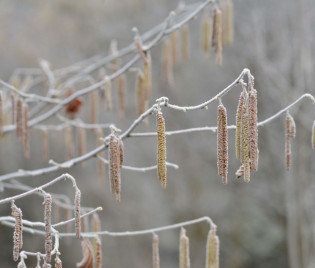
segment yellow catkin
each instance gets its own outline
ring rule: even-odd
[[[3,118],[3,95],[1,90],[0,92],[0,137],[3,133],[3,121],[4,123]]]
[[[172,66],[175,66],[177,62],[178,46],[178,32],[179,31],[175,30],[173,32],[172,30],[171,37],[171,42],[172,54],[171,52],[172,56]]]
[[[249,138],[249,115],[247,109],[247,105],[244,105],[243,110],[242,117],[242,121],[241,140],[241,161],[244,166],[244,181],[249,183],[250,179],[250,157]]]
[[[98,107],[98,92],[95,90],[93,90],[90,94],[90,104],[91,108],[90,121],[91,124],[95,124],[97,123],[98,113],[97,115]]]
[[[23,126],[23,103],[22,99],[19,98],[17,101],[16,107],[16,111],[15,116],[16,114],[16,121],[15,119],[16,125],[16,131],[17,135],[20,139],[22,138]]]
[[[217,159],[218,175],[223,177],[222,178],[222,182],[227,185],[228,164],[228,141],[227,120],[227,114],[226,109],[223,105],[222,103],[218,106],[217,111],[217,122],[218,126],[217,137]]]
[[[208,234],[206,252],[206,268],[219,268],[219,239],[217,235],[216,234],[216,228],[214,228],[212,227],[209,232]]]
[[[140,71],[139,71],[137,76],[136,85],[136,95],[137,105],[138,115],[141,115],[145,110],[145,95],[144,80],[144,76],[142,72]]]
[[[259,155],[258,144],[258,138],[257,117],[257,91],[253,88],[249,93],[249,101],[248,105],[249,119],[249,137],[250,157],[250,166],[252,171],[257,171],[258,167],[258,159]]]
[[[105,76],[105,98],[106,106],[106,110],[109,111],[112,109],[112,100],[111,87],[112,89],[111,81],[108,76]]]
[[[239,99],[236,115],[236,125],[235,140],[235,144],[236,158],[239,159],[240,159],[240,154],[241,136],[241,124],[243,108],[247,95],[246,91],[242,91],[242,92]]]
[[[43,150],[43,156],[45,161],[48,161],[49,157],[49,153],[48,138],[48,131],[47,129],[43,129],[42,131],[43,137],[43,144],[42,142]]]
[[[157,129],[157,165],[158,177],[161,182],[162,187],[166,189],[167,179],[166,156],[166,146],[165,125],[165,121],[161,111],[159,110],[156,115]]]
[[[78,145],[79,156],[83,156],[81,155],[85,154],[86,148],[86,132],[85,127],[84,129],[83,127],[79,129],[79,147]]]
[[[22,218],[22,210],[15,205],[14,202],[15,201],[12,201],[11,206],[11,214],[15,219],[15,225],[13,239],[14,244],[13,251],[13,257],[14,261],[17,261],[19,258],[19,251],[22,247],[23,243],[23,239],[22,235],[23,231]]]
[[[291,139],[295,138],[295,134],[296,130],[295,123],[293,117],[287,111],[286,118],[286,126],[285,145],[286,163],[286,168],[289,172],[291,165]]]
[[[118,114],[119,118],[123,118],[124,117],[125,109],[125,99],[126,83],[126,79],[125,75],[120,75],[118,78]]]
[[[211,48],[211,23],[210,18],[208,13],[206,12],[203,19],[202,24],[202,47],[203,51],[207,57],[209,57]]]
[[[119,203],[120,200],[121,184],[121,176],[120,172],[121,164],[121,143],[119,139],[115,133],[110,134],[109,149],[109,170],[110,188],[112,193],[115,193],[116,197],[116,199]]]
[[[159,239],[158,234],[157,236],[154,232],[153,236],[152,247],[152,258],[153,268],[160,268],[160,264],[159,249]]]
[[[163,69],[163,73],[165,82],[169,85],[172,85],[174,80],[173,75],[172,56],[170,41],[167,39],[166,39],[163,44],[163,52],[162,59],[163,65],[162,63]]]
[[[73,152],[73,142],[72,131],[72,127],[70,126],[66,126],[65,129],[65,141],[66,155],[68,160],[70,160],[72,158]]]
[[[226,42],[227,44],[231,44],[233,42],[234,36],[234,9],[232,0],[226,0],[226,5],[225,9],[226,9],[225,13],[226,27],[225,36]]]
[[[96,266],[94,267],[98,268],[101,268],[102,266],[102,256],[101,241],[99,237],[98,236],[94,239],[96,240],[96,245],[95,258]]]
[[[44,206],[44,212],[45,232],[45,255],[46,253],[45,260],[46,262],[50,262],[51,261],[52,241],[51,219],[52,203],[52,196],[49,194],[45,194]]]
[[[179,267],[182,268],[188,268],[190,267],[190,263],[189,246],[189,239],[186,235],[186,231],[183,227],[181,230],[180,240],[179,253],[180,251],[179,258],[180,263]]]
[[[98,172],[100,181],[102,182],[104,181],[104,177],[105,175],[104,170],[105,166],[102,160],[98,160]],[[103,134],[103,130],[100,128],[98,128],[97,131],[97,146],[99,147],[103,145],[103,140],[102,142]],[[104,158],[104,152],[102,149],[102,151],[98,153],[98,157],[99,156]]]
[[[181,32],[181,51],[182,59],[185,63],[186,62],[189,60],[190,56],[190,41],[189,28],[187,24],[186,24],[182,27]]]
[[[216,20],[215,24],[216,30],[215,29],[216,35],[216,63],[218,67],[221,67],[222,65],[222,51],[223,47],[222,32],[222,14],[221,10],[217,9],[216,16]]]
[[[55,268],[62,268],[62,262],[58,256],[58,254],[55,259]]]
[[[149,52],[147,52],[145,61],[144,62],[143,70],[144,78],[144,84],[145,100],[148,100],[151,94],[152,82],[152,63],[151,56]]]
[[[15,116],[16,110],[15,111],[16,107],[16,104],[15,95],[11,93],[10,97],[11,101],[11,123],[14,125],[16,121],[16,114]]]
[[[81,235],[81,222],[80,218],[81,214],[81,209],[80,205],[81,199],[81,191],[76,187],[75,193],[75,197],[74,201],[75,211],[74,210],[75,216],[75,228],[76,238],[79,239]]]
[[[25,104],[23,106],[23,140],[24,150],[24,154],[26,158],[29,158],[30,154],[29,134],[28,121],[28,106],[29,105]]]
[[[312,127],[312,147],[314,151],[315,149],[315,120]]]
[[[79,268],[92,268],[94,267],[94,263],[93,252],[92,246],[89,240],[88,239],[84,239],[81,243],[82,249],[83,258],[80,263],[78,263],[75,265]]]

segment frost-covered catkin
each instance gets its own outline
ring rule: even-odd
[[[203,51],[207,57],[209,57],[211,48],[211,23],[210,18],[208,13],[206,12],[203,19],[202,24],[202,47]]]
[[[236,158],[239,159],[240,159],[240,155],[241,137],[241,123],[242,117],[243,107],[245,103],[246,97],[247,99],[247,94],[245,90],[241,93],[239,100],[236,115],[236,125],[235,140],[235,144]]]
[[[120,200],[121,184],[121,177],[120,170],[122,162],[121,161],[121,156],[122,150],[121,143],[119,139],[114,132],[110,135],[109,148],[109,170],[110,188],[112,193],[115,193],[116,197],[116,199],[119,203]]]
[[[137,105],[138,115],[141,115],[145,110],[145,95],[144,80],[144,76],[142,72],[140,70],[137,75],[136,86],[136,95]]]
[[[181,51],[182,59],[185,63],[186,62],[189,60],[190,56],[190,41],[189,28],[187,24],[186,24],[182,27],[181,32]]]
[[[3,131],[3,95],[1,90],[0,92],[0,136],[2,135]]]
[[[228,141],[227,120],[227,115],[226,108],[222,105],[224,104],[220,103],[217,109],[217,122],[218,126],[217,137],[217,159],[218,175],[223,177],[222,178],[222,182],[227,185],[228,164]]]
[[[70,160],[72,158],[73,152],[73,142],[72,127],[70,126],[66,126],[65,129],[65,143],[67,159]]]
[[[81,222],[80,218],[81,214],[81,209],[80,205],[81,201],[81,192],[76,186],[75,193],[74,205],[75,207],[75,228],[76,238],[79,239],[81,235]]]
[[[152,258],[153,268],[160,268],[160,264],[159,247],[159,237],[154,232],[153,236],[152,247]]]
[[[291,113],[287,112],[286,117],[286,128],[285,141],[285,145],[286,163],[286,168],[289,172],[291,165],[291,139],[295,138],[295,134],[296,130],[295,123],[293,117],[289,114]]]
[[[17,207],[14,203],[14,201],[12,201],[11,206],[11,214],[15,219],[15,225],[13,239],[14,244],[13,251],[13,257],[14,261],[17,261],[19,258],[19,251],[22,247],[23,243],[23,239],[22,235],[23,231],[22,218],[22,213],[21,209]]]
[[[253,88],[249,93],[249,101],[248,105],[249,119],[249,138],[250,158],[250,167],[251,171],[257,171],[258,167],[258,159],[259,155],[258,144],[258,138],[257,117],[257,91]]]
[[[98,236],[95,238],[96,242],[95,255],[96,268],[101,268],[102,266],[102,256],[101,241],[99,237]]]
[[[98,113],[97,115],[98,108],[98,92],[95,90],[93,90],[90,94],[90,108],[91,106],[90,123],[92,124],[96,124],[97,122]]]
[[[190,268],[190,263],[189,244],[189,239],[186,234],[186,230],[183,228],[181,229],[180,240],[180,244],[179,249],[180,255],[179,253],[180,268]]]
[[[79,147],[78,145],[79,156],[83,156],[81,155],[85,154],[86,148],[86,134],[85,127],[84,129],[83,127],[79,129]]]
[[[79,268],[93,268],[94,266],[93,251],[92,246],[89,240],[88,239],[84,239],[81,243],[82,248],[83,258],[80,263],[78,263],[75,265]]]
[[[144,83],[145,101],[148,100],[151,94],[152,82],[152,63],[151,56],[149,52],[147,52],[145,61],[144,62],[143,70],[144,80],[143,84]]]
[[[315,149],[315,120],[312,127],[312,147],[314,151]]]
[[[156,116],[157,128],[157,145],[158,143],[157,152],[157,165],[158,177],[161,182],[162,187],[166,189],[167,179],[166,156],[166,146],[165,125],[165,121],[162,113],[160,109],[157,112]]]
[[[173,75],[173,74],[172,55],[170,41],[167,39],[166,39],[163,44],[163,54],[162,56],[164,80],[168,85],[172,85],[174,80]]]
[[[51,261],[52,241],[51,221],[52,201],[52,196],[49,194],[45,194],[44,207],[44,212],[45,232],[45,254],[46,254],[45,258],[46,262],[50,262]]]
[[[25,104],[23,106],[23,140],[24,150],[24,154],[26,158],[29,158],[30,154],[29,134],[28,121],[28,106],[29,105]]]
[[[100,181],[103,182],[104,180],[104,176],[105,176],[104,172],[105,166],[102,160],[98,160],[98,172]],[[99,147],[103,145],[103,141],[102,140],[103,136],[103,132],[101,128],[98,128],[97,131],[97,146]],[[98,153],[98,156],[103,157],[104,157],[104,151],[102,151]]]
[[[218,67],[221,67],[222,65],[222,51],[223,47],[222,28],[222,13],[220,9],[218,9],[217,8],[215,20],[216,19],[215,25],[216,29],[215,28],[216,38],[216,63]]]
[[[49,157],[49,153],[48,138],[48,131],[47,129],[43,129],[42,131],[43,137],[43,144],[42,142],[43,150],[43,156],[45,161],[48,161]]]
[[[120,75],[118,78],[118,114],[119,118],[123,118],[125,110],[125,99],[126,83],[126,79],[125,75]]]
[[[16,108],[16,114],[15,112],[16,118],[16,130],[17,136],[21,139],[22,139],[23,129],[23,103],[22,99],[19,98],[17,101]]]
[[[206,252],[206,268],[219,268],[219,239],[217,235],[216,234],[216,228],[214,228],[212,227],[209,232],[208,234]]]
[[[105,76],[105,98],[106,106],[106,110],[109,111],[112,109],[112,100],[111,87],[112,89],[111,81],[108,76]]]
[[[250,179],[250,157],[249,138],[249,115],[247,109],[247,105],[244,105],[243,109],[242,120],[241,140],[241,161],[244,166],[244,181],[249,183]]]
[[[175,30],[173,32],[172,30],[171,37],[171,42],[172,54],[171,52],[172,56],[172,65],[175,66],[177,62],[178,46],[178,32],[179,31]]]

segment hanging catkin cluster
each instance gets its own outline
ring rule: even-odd
[[[89,240],[88,239],[84,239],[81,243],[82,248],[83,258],[79,264],[78,262],[76,266],[79,268],[93,268],[94,262],[93,255],[93,251],[92,246]]]
[[[22,210],[15,205],[14,201],[12,201],[11,208],[11,214],[15,219],[15,226],[13,238],[14,245],[13,250],[13,257],[14,261],[17,261],[19,258],[19,252],[23,245],[23,239],[22,234],[23,232],[22,227],[23,229],[22,220]]]
[[[46,254],[45,258],[46,262],[50,262],[51,261],[52,241],[51,221],[52,201],[52,196],[49,194],[45,194],[44,207],[44,212],[45,232],[45,254]]]
[[[74,203],[75,209],[74,214],[75,212],[75,228],[76,238],[79,239],[81,235],[81,222],[80,218],[81,214],[81,205],[80,207],[81,199],[81,191],[76,186],[75,190],[75,194]]]
[[[165,125],[165,121],[162,113],[160,108],[158,108],[158,110],[156,114],[157,134],[157,167],[158,177],[161,182],[162,187],[166,189],[167,179],[166,156],[166,146]]]
[[[153,236],[152,247],[152,258],[153,268],[160,268],[160,264],[159,249],[159,239],[158,234],[157,236],[154,232]]]
[[[289,172],[290,169],[291,163],[291,140],[295,138],[296,132],[296,127],[295,122],[293,118],[290,114],[291,113],[287,112],[286,117],[286,128],[285,141],[285,145],[286,163],[286,168]]]
[[[180,240],[180,245],[179,249],[180,255],[179,253],[180,268],[190,268],[190,263],[189,244],[189,239],[186,234],[186,230],[183,228],[181,229]]]
[[[216,228],[212,226],[208,234],[206,252],[206,268],[219,268],[219,239],[217,235],[216,234]]]
[[[115,129],[112,129],[112,132],[109,139],[109,173],[110,187],[111,193],[115,193],[116,199],[119,203],[120,201],[121,185],[121,172],[120,172],[123,161],[123,145],[122,141],[117,132]]]
[[[222,182],[227,185],[228,163],[228,140],[227,119],[227,115],[226,108],[222,105],[224,104],[220,103],[217,109],[217,122],[218,126],[217,137],[217,159],[218,175],[222,177]]]

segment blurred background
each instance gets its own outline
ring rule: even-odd
[[[247,184],[242,180],[237,180],[234,174],[241,164],[235,159],[234,140],[234,131],[229,131],[229,182],[225,187],[217,174],[216,159],[216,132],[200,132],[167,137],[167,161],[180,165],[178,171],[168,167],[168,185],[165,190],[161,188],[155,170],[144,173],[122,170],[122,202],[117,204],[110,192],[107,176],[104,182],[99,181],[96,159],[91,159],[84,165],[76,166],[67,171],[75,177],[82,194],[81,205],[89,207],[103,206],[104,210],[100,214],[102,230],[116,231],[137,230],[167,225],[209,215],[217,225],[220,239],[220,257],[221,267],[315,267],[315,179],[315,154],[311,147],[311,127],[314,120],[314,106],[306,100],[290,109],[297,126],[297,135],[292,144],[292,168],[290,172],[285,171],[285,119],[284,115],[259,129],[259,171],[251,175],[251,182]],[[150,105],[160,96],[167,96],[172,104],[185,105],[196,105],[212,97],[235,80],[245,67],[249,68],[255,77],[255,86],[258,92],[258,120],[264,120],[306,92],[314,94],[314,56],[315,2],[306,0],[234,0],[235,35],[233,44],[225,47],[223,53],[223,67],[217,68],[214,52],[208,60],[201,50],[201,23],[202,13],[189,23],[190,33],[190,61],[177,63],[174,69],[174,86],[169,86],[162,80],[161,43],[152,49],[153,88]],[[119,49],[129,45],[133,39],[131,28],[137,26],[141,34],[164,20],[171,10],[177,9],[178,1],[131,0],[127,1],[101,0],[77,0],[33,1],[1,0],[0,5],[0,78],[8,82],[12,74],[17,68],[34,68],[40,71],[39,58],[49,61],[53,70],[64,67],[96,55],[101,58],[107,56],[111,39],[117,39]],[[151,235],[133,237],[102,237],[103,267],[151,267]],[[30,132],[31,159],[25,160],[22,146],[13,133],[2,138],[0,149],[0,173],[4,174],[21,169],[34,169],[50,165],[43,160],[42,133],[33,128]],[[208,110],[200,110],[187,113],[163,108],[167,131],[216,125],[216,104],[211,104]],[[154,165],[156,160],[156,137],[124,139],[126,165],[142,167]],[[127,100],[125,118],[119,119],[115,110],[106,113],[104,103],[100,103],[98,123],[114,123],[124,131],[137,116],[135,101],[135,72],[127,72]],[[205,222],[187,227],[187,234],[190,239],[191,267],[204,267],[208,226]],[[159,232],[161,267],[178,267],[179,230]],[[17,267],[12,259],[13,229],[0,224],[0,267]],[[64,267],[74,267],[82,258],[80,242],[75,239],[62,239],[60,250]],[[34,195],[15,202],[23,211],[24,220],[43,221],[42,198]],[[63,131],[50,131],[49,136],[49,157],[58,162],[66,161]],[[227,109],[229,124],[234,124],[237,104],[241,89],[238,85],[222,100]],[[44,237],[25,233],[23,249],[31,251],[44,251]],[[60,171],[44,176],[23,178],[19,181],[31,186],[40,185],[64,173]],[[69,182],[61,182],[48,189],[54,193],[61,193],[73,198],[73,189]],[[89,96],[84,96],[83,105],[78,117],[89,123]],[[91,150],[97,146],[97,139],[94,131],[87,131],[87,149]],[[151,115],[148,126],[140,125],[135,132],[155,131],[155,118]],[[10,215],[10,204],[0,206],[0,216]],[[1,199],[20,192],[7,190],[0,193]],[[28,267],[35,267],[35,257],[27,260]],[[100,80],[99,73],[91,74],[96,81]],[[85,88],[89,83],[81,83],[75,88]],[[46,124],[58,123],[57,119],[49,119]],[[43,91],[47,90],[47,83],[42,83]],[[77,140],[77,128],[73,136]],[[194,2],[186,0],[187,5]]]

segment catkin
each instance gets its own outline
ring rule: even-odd
[[[314,151],[315,149],[315,121],[314,121],[312,129],[312,147]]]
[[[136,85],[136,93],[137,105],[138,115],[141,115],[145,110],[145,95],[144,80],[144,76],[142,72],[140,71],[139,71],[137,76]]]
[[[226,13],[225,11],[226,17],[226,24],[225,39],[227,44],[231,44],[233,42],[234,36],[234,19],[233,17],[234,13],[233,11],[234,9],[232,0],[226,0]]]
[[[95,124],[97,123],[97,119],[98,115],[97,116],[98,106],[98,92],[95,90],[93,90],[90,94],[91,101],[90,104],[91,108],[90,121],[91,124]]]
[[[93,251],[92,246],[89,240],[88,239],[84,239],[81,243],[82,248],[83,258],[80,263],[78,263],[75,265],[79,268],[93,268],[94,263],[93,256]]]
[[[254,88],[249,93],[248,111],[249,113],[249,138],[250,158],[250,166],[252,171],[257,171],[258,167],[258,156],[259,152],[258,147],[258,138],[257,117],[257,92]]]
[[[244,166],[244,181],[249,183],[250,179],[250,157],[249,138],[249,116],[246,105],[245,104],[243,108],[242,121],[241,140],[241,154],[240,152],[241,157],[241,161]]]
[[[120,75],[118,78],[118,114],[119,118],[123,118],[124,114],[125,106],[125,95],[126,79],[125,75]]]
[[[79,156],[83,156],[81,155],[85,154],[86,148],[86,134],[85,127],[84,129],[83,127],[79,129],[79,147],[78,145]]]
[[[222,51],[223,47],[222,32],[222,13],[220,9],[217,9],[216,15],[215,17],[216,21],[215,24],[216,30],[215,28],[216,38],[216,63],[218,67],[221,67],[222,65]]]
[[[188,268],[190,267],[190,263],[189,246],[189,239],[186,235],[186,231],[183,227],[181,230],[180,241],[180,246],[179,250],[180,252],[179,256],[180,264],[180,268]]]
[[[46,262],[50,262],[51,261],[52,241],[51,221],[52,201],[52,196],[49,194],[45,194],[44,207],[44,212],[45,232],[45,254],[46,254],[45,258]]]
[[[49,157],[49,153],[48,140],[48,131],[47,129],[43,129],[42,131],[43,137],[43,152],[44,160],[47,161],[48,161]]]
[[[121,184],[120,170],[121,166],[121,157],[122,149],[120,140],[117,137],[113,132],[110,137],[109,146],[109,173],[110,185],[111,193],[115,193],[116,197],[116,199],[119,203],[120,200]]]
[[[187,24],[186,24],[182,27],[181,32],[181,49],[182,59],[185,63],[186,62],[189,60],[190,54],[190,43],[189,32],[189,28]]]
[[[160,264],[159,249],[159,239],[158,234],[157,236],[154,232],[153,236],[152,247],[152,258],[153,268],[160,268]]]
[[[22,139],[23,129],[23,103],[22,99],[19,98],[17,101],[16,110],[16,126],[16,130],[17,136],[21,139]]]
[[[206,250],[206,268],[219,268],[219,239],[217,235],[216,234],[216,228],[211,228],[208,234]]]
[[[165,82],[169,85],[172,85],[173,83],[173,72],[171,47],[170,42],[168,39],[166,39],[163,44],[163,53],[162,58],[163,64],[163,70],[164,78]]]
[[[67,158],[69,161],[72,157],[73,153],[73,142],[72,131],[72,127],[70,125],[65,127],[65,145]]]
[[[29,105],[25,104],[23,106],[23,140],[24,150],[24,154],[26,158],[29,158],[30,154],[29,134],[28,121],[28,106]]]
[[[100,181],[103,182],[104,180],[104,165],[103,161],[99,159],[98,162],[98,172]],[[100,139],[103,138],[103,132],[101,128],[98,128],[97,131],[97,146],[99,147],[103,145],[103,141]],[[103,157],[104,157],[104,151],[102,151],[98,153],[98,156]]]
[[[178,32],[179,31],[175,30],[173,32],[172,30],[171,37],[171,42],[172,54],[171,52],[172,56],[172,66],[175,66],[177,61],[178,47]]]
[[[239,99],[236,115],[236,125],[235,140],[235,144],[236,158],[239,159],[240,159],[240,155],[241,139],[241,124],[243,108],[246,100],[247,95],[246,91],[242,91],[242,92]]]
[[[95,258],[96,262],[96,268],[101,268],[102,266],[102,256],[101,241],[99,237],[97,237],[95,238],[96,242]]]
[[[146,59],[144,62],[143,70],[144,80],[143,84],[144,83],[145,101],[148,100],[151,94],[152,80],[152,63],[151,56],[149,52],[148,51],[146,55]]]
[[[55,268],[62,268],[62,262],[58,256],[58,254],[55,259]]]
[[[111,87],[112,89],[111,81],[108,76],[105,76],[105,98],[106,106],[106,110],[109,111],[112,109],[112,100]]]
[[[158,144],[157,151],[157,165],[158,177],[161,182],[162,187],[166,189],[167,179],[166,156],[166,146],[165,125],[165,121],[162,113],[160,109],[156,114],[157,130],[157,146]]]
[[[2,136],[3,130],[3,95],[1,90],[0,92],[0,136]]]
[[[81,222],[80,218],[81,214],[80,204],[81,200],[81,191],[76,186],[75,193],[75,197],[74,201],[75,209],[75,228],[76,238],[79,239],[81,235]]]
[[[203,51],[207,57],[209,57],[211,48],[211,23],[210,18],[208,13],[205,13],[205,15],[202,22],[202,47]]]
[[[296,130],[295,123],[293,117],[287,111],[286,118],[286,126],[285,145],[286,163],[286,168],[289,172],[290,169],[291,163],[291,139],[295,138],[295,134]]]
[[[13,252],[13,257],[14,261],[17,261],[19,258],[19,251],[22,247],[23,243],[23,239],[22,235],[23,231],[22,218],[22,210],[15,205],[14,202],[15,201],[12,201],[11,208],[11,214],[15,219],[15,225],[13,239],[14,243]]]
[[[227,185],[228,164],[228,141],[227,120],[227,114],[226,109],[223,105],[222,103],[218,106],[217,111],[217,122],[218,126],[217,137],[217,159],[218,175],[223,177],[222,178],[222,182]]]
[[[101,229],[101,225],[100,225],[101,223],[99,217],[97,213],[93,213],[92,222],[92,231],[95,232],[99,232]],[[96,238],[94,238],[93,241],[93,249],[95,253],[97,249],[97,247],[96,242],[97,244]]]
[[[11,122],[14,126],[15,125],[16,119],[16,114],[15,116],[16,110],[15,111],[16,107],[15,109],[16,104],[15,95],[11,93],[10,97],[11,101]]]

